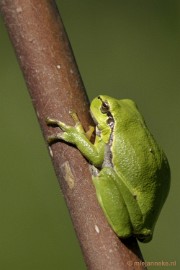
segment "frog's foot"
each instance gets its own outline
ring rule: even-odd
[[[76,130],[80,133],[83,133],[84,135],[85,132],[83,127],[79,119],[77,114],[73,111],[70,111],[69,113],[75,124],[75,126],[74,126]]]
[[[57,126],[63,131],[65,130],[66,126],[64,123],[56,119],[54,119],[47,117],[46,120],[47,125],[52,126]],[[55,134],[47,137],[47,140],[49,144],[50,144],[61,139],[61,133],[57,133],[59,134]]]
[[[66,129],[68,126],[62,122],[56,119],[54,119],[47,117],[46,120],[47,125],[52,126],[58,126],[62,131],[66,131]]]
[[[153,233],[152,230],[148,229],[145,228],[145,230],[144,228],[140,234],[136,234],[136,236],[140,242],[146,243],[152,240]]]
[[[75,123],[75,127],[80,133],[85,134],[88,139],[90,140],[92,136],[92,135],[94,132],[94,128],[93,126],[89,126],[88,130],[85,132],[83,127],[76,113],[72,111],[69,112],[71,116]]]
[[[87,136],[86,137],[89,141],[94,131],[94,127],[90,126],[87,132],[86,133],[76,113],[72,111],[69,112],[69,113],[73,120],[75,124],[74,126],[70,126],[56,119],[50,118],[46,118],[46,121],[47,125],[52,126],[56,126],[60,128],[63,132],[58,134],[49,136],[48,139],[48,143],[53,143],[54,141],[61,140],[75,144],[76,140],[76,138],[83,136]]]
[[[53,119],[48,117],[46,120],[46,123],[51,126],[56,126],[60,128],[63,132],[62,133],[58,133],[50,136],[49,135],[47,139],[50,144],[54,142],[55,141],[59,140],[63,140],[67,142],[73,143],[72,134],[77,133],[76,126],[75,127],[67,125],[64,123],[56,119]]]
[[[56,126],[60,128],[63,132],[52,135],[48,137],[48,143],[52,143],[55,141],[59,140],[63,140],[70,143],[75,144],[78,139],[86,137],[89,139],[91,136],[94,130],[93,126],[89,129],[87,133],[85,133],[84,129],[76,113],[74,112],[70,112],[70,114],[75,123],[75,125],[73,126],[66,125],[66,124],[56,119],[49,118],[49,116],[46,120],[46,123],[51,126]]]
[[[53,119],[48,117],[46,120],[47,125],[54,126],[56,126],[60,128],[62,132],[55,134],[52,135],[47,138],[49,144],[53,143],[55,141],[64,141],[72,144],[76,146],[82,154],[83,155],[93,164],[98,165],[98,166],[102,164],[104,149],[104,142],[100,140],[100,147],[97,146],[91,143],[89,139],[93,133],[94,129],[93,127],[89,127],[89,131],[85,132],[76,114],[71,112],[71,116],[76,124],[73,126],[67,125],[64,123],[56,119]]]

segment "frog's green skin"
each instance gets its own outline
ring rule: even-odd
[[[93,145],[88,138],[84,130],[76,115],[72,114],[76,122],[75,128],[56,120],[48,118],[47,121],[48,125],[54,124],[58,125],[63,132],[59,133],[55,136],[49,137],[49,142],[59,139],[74,144],[96,169],[92,170],[93,174],[92,178],[95,186],[98,200],[111,226],[118,236],[124,238],[134,235],[142,242],[149,242],[152,238],[154,227],[162,207],[167,197],[170,185],[170,171],[167,159],[161,148],[157,144],[148,129],[134,102],[128,99],[120,100],[115,99],[108,96],[100,95],[93,100],[90,107],[91,114],[96,124],[96,137]]]

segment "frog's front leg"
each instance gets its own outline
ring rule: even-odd
[[[88,130],[88,134],[85,132],[76,114],[74,113],[70,113],[72,118],[75,122],[75,126],[70,126],[56,119],[46,118],[46,123],[51,126],[58,126],[62,131],[62,132],[48,137],[48,142],[51,143],[58,140],[62,140],[69,143],[74,144],[80,151],[90,162],[96,166],[100,166],[102,164],[104,156],[104,144],[102,141],[98,141],[98,143],[94,144],[91,143],[89,139],[90,138],[93,131],[92,127],[89,133],[89,131]]]

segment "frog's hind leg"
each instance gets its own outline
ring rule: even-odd
[[[114,177],[118,177],[111,168],[103,168],[97,176],[93,177],[93,182],[95,186],[98,200],[105,214],[108,221],[117,235],[120,237],[125,238],[130,236],[133,234],[133,230],[128,210],[123,197],[115,181],[114,182]]]

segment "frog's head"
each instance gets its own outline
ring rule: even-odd
[[[103,95],[99,95],[98,97],[94,98],[91,104],[90,108],[91,114],[93,118],[98,124],[100,123],[104,123],[105,125],[109,124],[107,121],[108,119],[113,118],[113,113],[116,109],[117,106],[119,106],[117,99],[115,99],[111,97]]]
[[[99,130],[104,141],[107,143],[108,141],[114,125],[114,121],[113,116],[111,112],[113,108],[111,107],[114,105],[113,100],[115,101],[116,100],[108,96],[101,95],[97,97],[93,99],[93,100],[91,103],[90,110],[92,117],[94,121],[97,126],[98,130]]]

